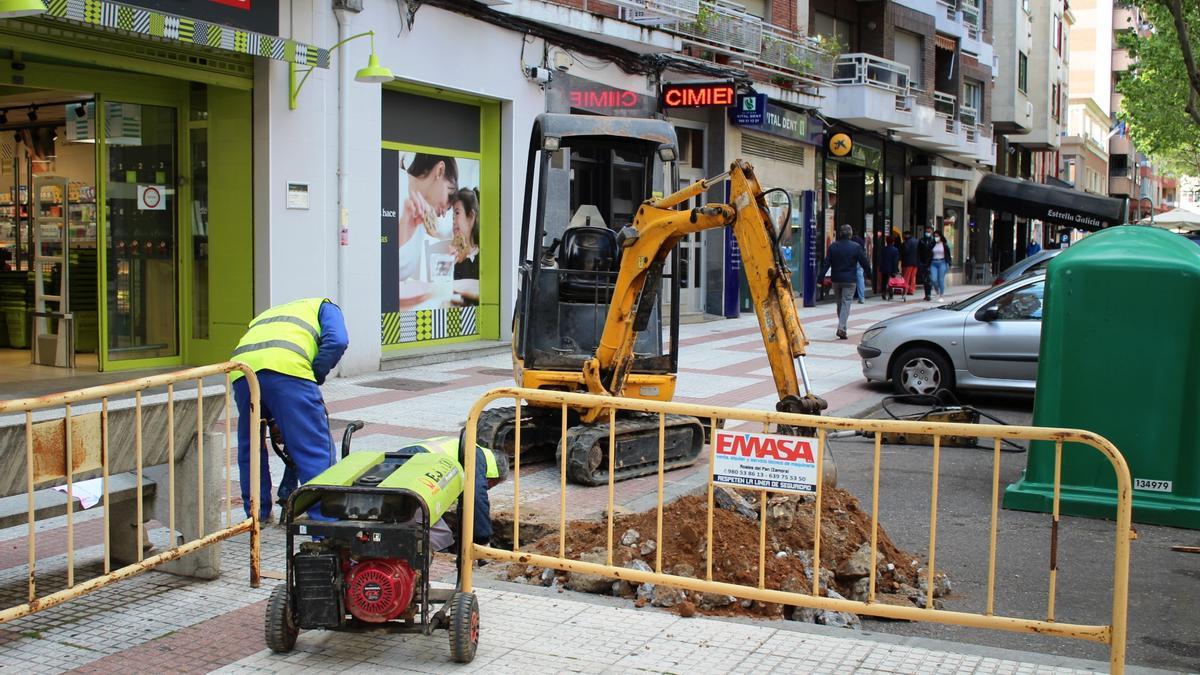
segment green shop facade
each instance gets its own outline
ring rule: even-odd
[[[277,37],[278,5],[256,2],[252,11],[223,3],[150,0],[142,6],[93,0],[49,0],[45,15],[0,20],[0,315],[0,362],[9,370],[31,364],[74,367],[79,372],[212,363],[226,358],[254,312],[253,88],[256,58],[291,60],[312,66],[327,66],[327,53]],[[190,13],[178,16],[162,10],[175,6]]]

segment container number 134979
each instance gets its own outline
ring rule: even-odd
[[[1164,492],[1168,493],[1172,492],[1172,481],[1156,480],[1140,478],[1134,478],[1134,488],[1138,490],[1142,490]]]

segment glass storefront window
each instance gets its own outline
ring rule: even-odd
[[[192,259],[192,302],[191,335],[193,339],[209,339],[209,297],[208,182],[207,85],[192,83],[189,132],[192,175],[192,211],[191,215]]]
[[[107,185],[108,238],[107,245],[108,354],[109,360],[127,360],[174,356],[179,354],[177,311],[176,225],[179,207],[177,189],[177,121],[175,108],[127,103],[106,104],[109,181]]]

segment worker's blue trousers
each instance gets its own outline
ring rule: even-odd
[[[269,411],[283,435],[285,446],[296,467],[295,478],[301,484],[310,480],[334,463],[333,443],[325,407],[319,388],[315,382],[267,370],[257,372],[260,388],[261,410]],[[238,410],[238,456],[241,488],[245,514],[250,515],[250,434],[249,389],[244,378],[239,378],[234,384],[234,395]],[[260,435],[260,516],[265,517],[270,514],[273,503],[271,496],[271,480],[268,464],[268,449]],[[296,486],[287,484],[291,478],[285,474],[281,491],[288,493]],[[262,433],[256,428],[253,433]]]

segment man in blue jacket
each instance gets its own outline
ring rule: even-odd
[[[836,241],[830,245],[824,265],[818,278],[823,278],[827,270],[831,271],[834,298],[837,303],[838,327],[836,335],[840,339],[847,339],[847,324],[857,284],[857,269],[860,265],[867,275],[872,275],[869,261],[862,246],[851,240],[852,230],[851,225],[843,224],[838,228]]]
[[[305,483],[334,463],[334,452],[327,414],[319,386],[339,361],[348,346],[348,336],[342,312],[337,305],[324,298],[309,298],[275,306],[256,316],[234,351],[231,359],[247,364],[255,371],[260,387],[260,412],[273,418],[286,442],[286,446],[295,466],[295,473],[285,472],[279,492],[283,498],[300,483]],[[233,385],[238,411],[239,474],[245,513],[250,516],[250,437],[249,388],[241,373],[234,370]],[[271,485],[266,446],[260,437],[260,519],[269,522],[272,511]]]

